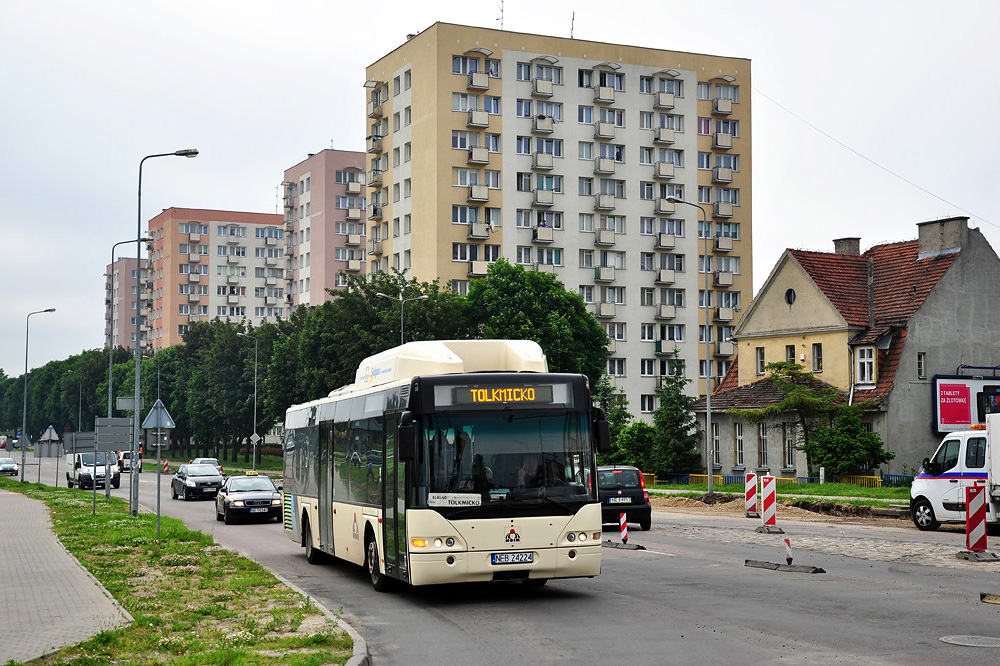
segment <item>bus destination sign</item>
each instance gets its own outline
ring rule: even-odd
[[[514,387],[508,388],[493,387],[489,388],[470,388],[472,403],[492,403],[525,402],[535,402],[536,398],[536,389],[533,387]]]
[[[567,384],[478,385],[451,386],[435,386],[435,407],[459,406],[485,409],[521,406],[522,407],[549,407],[554,406],[571,407],[573,400],[571,386]]]

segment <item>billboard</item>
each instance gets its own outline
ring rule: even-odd
[[[974,424],[985,424],[987,414],[1000,413],[1000,376],[990,377],[981,377],[936,375],[933,379],[933,397],[935,413],[935,429],[939,434],[952,431],[967,430]]]

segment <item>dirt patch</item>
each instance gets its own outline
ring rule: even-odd
[[[778,501],[777,515],[806,519],[818,519],[822,516],[864,521],[895,526],[907,521],[907,517],[894,518],[873,513],[872,507],[851,505],[827,501],[796,500],[792,501]],[[650,502],[653,510],[678,510],[701,513],[745,514],[745,504],[741,496],[712,493],[712,495],[706,494],[697,499],[687,497],[664,495],[650,495]]]

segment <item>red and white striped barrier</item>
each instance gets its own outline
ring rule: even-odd
[[[765,526],[776,526],[776,488],[775,477],[768,475],[761,477],[762,513],[762,525]]]
[[[166,474],[169,470],[169,466],[168,468],[169,461],[166,459],[164,459],[162,465],[162,472]]]
[[[620,513],[620,526],[622,543],[627,545],[628,539],[627,524],[626,517],[626,513]]]
[[[966,539],[967,549],[972,552],[984,552],[987,548],[986,521],[986,486],[974,485],[966,487]]]
[[[747,517],[755,518],[759,516],[757,505],[757,474],[748,471],[745,475],[745,504]]]
[[[791,548],[790,543],[790,538],[783,538],[784,543],[786,555],[786,561],[787,565],[791,565],[793,560]]]

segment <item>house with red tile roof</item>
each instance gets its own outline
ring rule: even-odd
[[[759,424],[742,423],[725,413],[728,408],[763,407],[781,400],[764,368],[776,360],[797,362],[814,380],[841,390],[845,402],[869,404],[862,421],[879,435],[896,458],[882,467],[882,473],[910,473],[934,450],[942,434],[936,430],[933,390],[934,375],[952,375],[959,366],[997,366],[1000,362],[1000,260],[979,229],[969,228],[966,216],[919,223],[917,240],[878,244],[861,253],[859,238],[835,239],[833,252],[786,249],[737,326],[733,337],[738,357],[712,394],[713,456],[717,473],[730,474],[754,469],[778,476],[806,476],[805,454],[797,449],[798,435],[793,414]],[[704,423],[704,399],[694,405]]]

